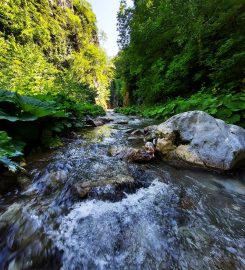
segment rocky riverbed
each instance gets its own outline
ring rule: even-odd
[[[156,124],[151,120],[123,116],[110,111],[105,118],[96,120],[99,126],[84,129],[70,139],[66,139],[64,147],[44,153],[33,154],[27,159],[29,175],[19,178],[19,187],[0,197],[0,269],[145,269],[220,269],[224,270],[245,269],[245,174],[241,171],[230,173],[214,173],[197,169],[182,169],[168,165],[154,154],[150,145],[144,147],[145,143],[143,133],[144,127]],[[107,122],[103,126],[101,122]]]

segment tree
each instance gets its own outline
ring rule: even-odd
[[[240,92],[244,88],[243,84],[244,80],[243,70],[245,59],[244,46],[245,42],[244,29],[244,2],[239,0],[207,0],[193,0],[189,1],[173,0],[134,0],[134,7],[130,12],[130,16],[127,16],[124,0],[119,11],[119,40],[122,50],[117,61],[120,62],[119,76],[123,79],[127,89],[125,96],[129,97],[131,105],[140,102],[151,104],[164,102],[168,99],[180,96],[187,97],[203,89],[219,93],[234,92]]]

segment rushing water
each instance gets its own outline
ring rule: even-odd
[[[30,182],[0,198],[0,269],[113,269],[211,269],[245,269],[245,182],[244,175],[221,175],[195,170],[180,170],[158,161],[146,164],[133,164],[120,159],[114,154],[128,147],[139,147],[143,145],[143,138],[130,135],[130,129],[143,127],[152,124],[149,120],[129,118],[113,113],[108,114],[113,121],[101,127],[83,130],[80,138],[67,140],[64,147],[51,152],[33,155],[28,160],[28,169],[30,173]],[[99,188],[86,199],[80,199],[74,192],[74,184],[105,179],[115,179],[121,177],[133,177],[135,184],[134,189],[126,189],[119,193],[110,185]],[[130,122],[122,124],[122,120]]]

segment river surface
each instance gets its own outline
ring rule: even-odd
[[[62,269],[66,270],[93,269],[164,269],[209,270],[220,269],[224,270],[245,269],[245,183],[244,174],[224,175],[196,170],[185,170],[172,167],[158,160],[145,164],[135,164],[120,159],[115,153],[129,147],[140,147],[144,144],[143,137],[130,135],[130,130],[144,127],[153,123],[151,120],[128,117],[111,112],[106,115],[114,121],[99,127],[82,129],[79,138],[65,140],[65,145],[59,149],[42,153],[32,154],[28,159],[29,182],[1,197],[0,198],[0,269],[16,270],[21,269]],[[84,182],[119,178],[132,177],[135,182],[133,188],[119,192],[111,185],[99,187],[86,198],[82,199],[74,193],[74,185]]]

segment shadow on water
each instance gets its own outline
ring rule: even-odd
[[[30,176],[20,190],[5,195],[0,198],[0,269],[189,269],[222,269],[226,270],[237,269],[245,269],[245,183],[244,174],[232,175],[224,175],[196,170],[180,170],[159,161],[147,164],[137,164],[129,163],[118,158],[117,153],[129,147],[138,147],[143,145],[143,139],[140,135],[134,136],[130,135],[132,129],[139,129],[154,123],[149,120],[128,117],[110,112],[108,116],[114,120],[104,126],[83,130],[80,138],[67,140],[64,147],[51,152],[30,156],[28,160]],[[74,187],[86,183],[93,183],[94,188],[83,197]],[[123,179],[133,179],[133,185],[118,183]],[[97,187],[97,183],[104,185]],[[110,185],[117,182],[116,186]]]

